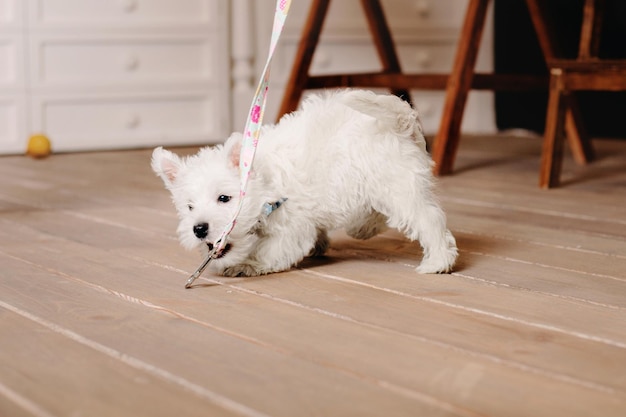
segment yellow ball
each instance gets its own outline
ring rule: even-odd
[[[48,156],[51,152],[51,144],[49,139],[45,135],[41,134],[35,134],[30,137],[28,142],[26,154],[32,157],[37,158],[43,158]]]

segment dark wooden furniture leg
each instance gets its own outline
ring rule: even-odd
[[[563,156],[564,128],[565,116],[567,109],[567,97],[568,95],[564,89],[562,69],[553,69],[551,72],[549,95],[546,118],[545,134],[543,143],[540,167],[539,186],[542,188],[550,188],[558,185],[560,177],[561,167]]]
[[[476,59],[484,26],[489,0],[470,0],[467,9],[463,26],[461,31],[454,64],[447,83],[445,103],[439,131],[435,138],[432,155],[435,165],[434,171],[436,175],[451,174],[459,142],[461,124],[465,105],[469,91],[472,85],[472,81]]]
[[[327,13],[330,0],[313,0],[303,31],[297,51],[294,64],[278,114],[282,115],[296,110],[308,80],[308,76],[315,49],[316,49],[323,24]]]
[[[368,22],[370,32],[372,36],[377,52],[383,68],[382,73],[401,73],[401,69],[399,61],[392,37],[381,5],[379,0],[360,0]],[[410,94],[408,90],[404,89],[392,89],[392,93],[402,98],[410,103]]]
[[[294,63],[283,99],[278,113],[279,117],[297,109],[304,90],[311,86],[312,78],[309,73],[310,68],[315,50],[318,44],[323,24],[328,11],[330,0],[313,0],[307,18],[296,54]],[[379,74],[401,74],[401,69],[391,34],[381,5],[380,0],[361,0],[361,4],[364,10],[372,37],[383,68]],[[392,93],[410,102],[410,95],[408,89],[392,89]],[[344,81],[339,83],[339,86],[348,87],[350,83],[347,76]]]
[[[563,73],[555,70],[554,63],[562,56],[555,34],[550,30],[549,18],[540,0],[525,0],[550,74],[550,90],[546,115],[546,129],[544,133],[544,144],[542,153],[539,180],[540,187],[547,188],[558,186],[563,155],[562,148],[563,134],[567,138],[574,158],[579,164],[586,164],[593,159],[593,149],[589,138],[583,124],[578,104],[573,96],[564,91]],[[588,60],[592,55],[597,54],[600,17],[594,7],[593,0],[586,0],[582,25],[578,56],[578,60]],[[555,106],[560,107],[563,102],[566,107],[563,111],[556,111]],[[560,91],[557,98],[556,90]],[[554,121],[553,117],[560,117]],[[553,80],[557,76],[559,80]]]

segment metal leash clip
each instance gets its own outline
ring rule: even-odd
[[[192,275],[188,279],[185,285],[185,289],[191,288],[194,281],[199,278],[215,255],[217,251],[220,247],[220,241],[218,241],[212,250],[210,250],[207,256],[202,263]]]

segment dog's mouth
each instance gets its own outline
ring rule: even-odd
[[[226,244],[222,251],[218,253],[213,257],[216,259],[218,259],[223,257],[228,253],[231,248],[231,244]],[[213,243],[207,242],[207,244],[209,252],[213,250],[214,246]]]

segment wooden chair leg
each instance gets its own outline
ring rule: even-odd
[[[567,113],[565,124],[566,136],[575,160],[581,164],[585,164],[593,160],[594,154],[591,142],[582,121],[582,117],[575,97],[569,97],[570,109]],[[548,22],[548,18],[543,0],[526,0],[533,25],[546,63],[549,67],[557,56],[562,56],[562,51],[552,26]],[[579,56],[588,57],[592,54],[597,54],[597,32],[594,36],[593,31],[598,30],[600,22],[598,13],[589,17],[593,20],[593,26],[583,25],[579,49]],[[593,1],[602,2],[599,0],[586,0],[585,13],[589,14],[589,7]]]
[[[577,101],[570,97],[565,120],[565,129],[567,141],[574,158],[577,163],[581,165],[586,165],[594,159],[594,151],[591,141],[582,121],[582,116]]]
[[[433,148],[433,159],[435,163],[434,173],[438,176],[451,173],[459,142],[461,124],[465,105],[472,81],[476,59],[489,3],[489,0],[470,0],[467,9],[463,26],[461,31],[454,64],[447,83],[445,103],[439,131],[436,136]]]
[[[389,27],[386,21],[383,9],[379,0],[360,0],[365,13],[369,27],[380,61],[381,61],[384,73],[401,73],[401,68]],[[408,90],[399,90],[395,89],[392,93],[410,103],[410,94]]]
[[[567,107],[567,93],[563,90],[562,69],[553,69],[551,72],[550,87],[542,152],[540,170],[539,186],[544,189],[558,186],[559,184],[563,154],[564,129]]]
[[[604,0],[585,0],[583,11],[583,19],[579,45],[578,60],[587,61],[598,57],[604,4]],[[590,138],[582,122],[582,115],[578,105],[574,100],[570,100],[570,104],[566,119],[566,135],[570,148],[577,163],[583,165],[593,160],[594,154]]]
[[[278,119],[284,114],[296,110],[308,80],[310,68],[314,52],[317,46],[322,27],[327,13],[330,0],[313,0],[305,23],[293,66],[278,114]]]
[[[580,37],[578,59],[581,60],[587,60],[598,57],[600,42],[600,37],[604,10],[604,0],[585,0],[583,8],[583,19]]]

